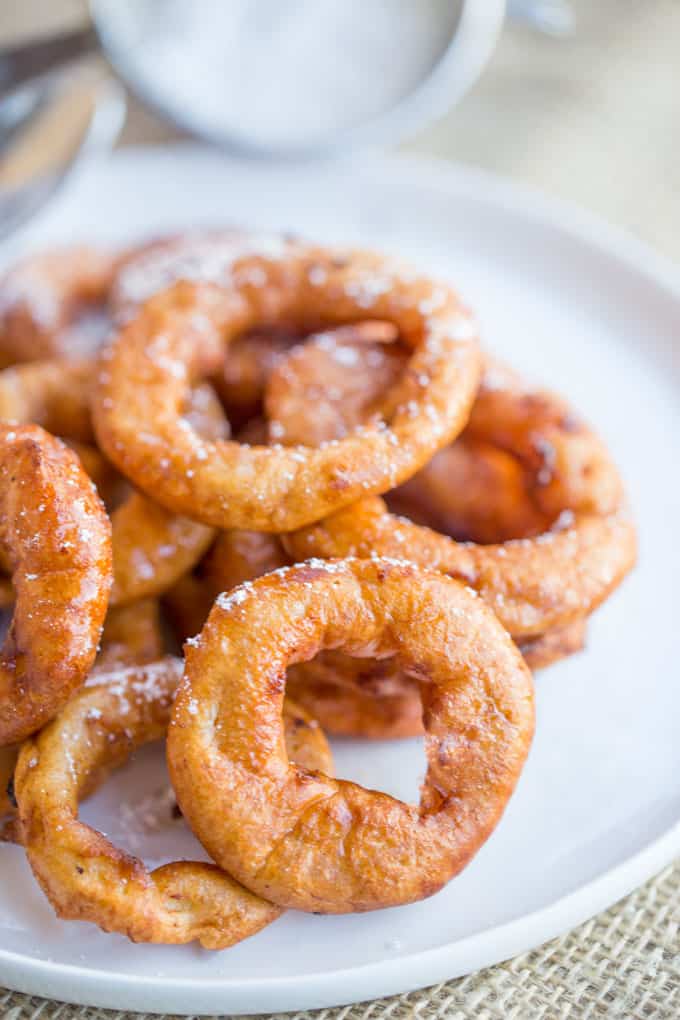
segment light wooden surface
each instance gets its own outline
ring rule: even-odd
[[[517,24],[509,24],[486,74],[458,108],[405,144],[405,148],[488,168],[591,209],[652,242],[665,253],[680,259],[680,2],[676,0],[575,0],[578,27],[572,39],[556,41]],[[15,39],[78,24],[85,14],[85,0],[5,0],[0,6],[0,39]],[[122,143],[160,142],[172,135],[165,125],[133,103]]]

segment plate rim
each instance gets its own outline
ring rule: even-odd
[[[0,948],[0,979],[21,992],[94,1007],[188,1014],[310,1009],[343,1005],[410,991],[498,964],[561,935],[609,907],[658,873],[680,853],[680,818],[634,854],[553,902],[505,923],[435,947],[358,966],[300,976],[261,978],[177,978],[122,974],[40,959]],[[531,187],[482,168],[464,166],[434,157],[400,153],[375,155],[332,165],[329,170],[361,175],[379,173],[432,184],[455,193],[458,200],[471,199],[539,225],[590,248],[669,295],[680,307],[680,273],[672,260],[632,234],[572,202],[535,191]],[[244,167],[245,163],[190,141],[157,146],[149,145],[130,146],[117,151],[112,158],[115,163],[154,159],[202,160]],[[88,173],[97,173],[111,158],[88,165]]]

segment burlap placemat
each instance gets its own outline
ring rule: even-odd
[[[608,1017],[623,1020],[678,1020],[680,1016],[680,861],[610,909],[566,935],[505,964],[423,990],[359,1005],[291,1014],[286,1016],[319,1020],[403,1020],[407,1018],[461,1020],[595,1020]],[[5,1020],[127,1020],[139,1015],[71,1006],[6,991],[0,994],[0,1009]]]

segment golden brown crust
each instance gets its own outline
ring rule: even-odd
[[[0,746],[20,741],[52,718],[84,681],[95,656],[107,606],[112,577],[110,525],[101,501],[71,450],[37,426],[0,426],[0,542],[12,568],[16,601],[12,621],[2,649],[0,668]]]
[[[209,547],[213,537],[213,530],[182,516],[173,514],[138,492],[133,492],[111,515],[113,543],[114,581],[111,597],[112,605],[123,606],[142,599],[160,595],[197,562]]]
[[[164,602],[177,636],[180,642],[197,634],[204,625],[215,598],[221,593],[270,571],[288,565],[289,561],[277,536],[264,533],[241,530],[221,531],[208,553],[193,573],[184,575],[165,595]]]
[[[439,570],[463,581],[480,593],[515,639],[535,638],[555,629],[560,630],[588,615],[614,590],[636,561],[636,537],[634,525],[622,505],[622,487],[618,473],[601,441],[555,395],[527,389],[501,367],[492,365],[487,372],[464,435],[491,443],[518,458],[531,476],[530,494],[540,512],[555,524],[537,536],[487,545],[463,544],[446,535],[391,514],[382,498],[367,498],[283,539],[284,545],[294,560],[316,555],[329,558],[341,556],[404,555],[422,567]]]
[[[140,493],[130,492],[111,513],[114,573],[114,582],[111,598],[112,605],[121,605],[161,594],[200,559],[213,539],[213,530],[188,518],[173,514]],[[27,364],[0,373],[0,417],[24,423],[37,421],[52,432],[73,442],[86,467],[96,471],[95,481],[103,494],[118,494],[120,490],[112,476],[113,469],[93,447],[81,445],[93,440],[90,413],[90,394],[96,365],[91,359],[70,363],[52,360]],[[210,386],[196,386],[188,395],[182,419],[200,434],[213,438],[228,436],[228,425],[218,401]]]
[[[476,439],[464,432],[454,444],[442,450],[415,476],[386,496],[386,502],[392,512],[462,541],[469,541],[482,544],[494,544],[518,538],[532,537],[550,528],[551,517],[537,508],[531,496],[531,486],[526,472],[518,458],[486,441]]]
[[[235,338],[227,350],[223,366],[211,379],[223,403],[232,426],[238,429],[260,413],[267,380],[279,361],[297,340],[298,336],[289,329],[272,327],[253,330]]]
[[[249,235],[236,228],[202,229],[157,238],[130,251],[120,261],[110,296],[110,307],[115,321],[121,325],[133,318],[148,299],[182,279],[210,278],[223,269],[248,240]],[[278,358],[300,338],[291,325],[278,324],[258,327],[234,338],[220,367],[211,380],[222,401],[232,425],[239,428],[260,412],[266,381]]]
[[[117,667],[154,662],[163,656],[164,646],[161,624],[159,603],[157,599],[147,598],[121,607],[110,607],[106,617],[101,642],[101,649],[95,663],[95,668],[102,671],[111,670]]]
[[[480,359],[473,322],[452,291],[367,253],[338,253],[302,245],[282,244],[279,258],[248,253],[226,266],[221,285],[182,282],[150,300],[101,355],[101,369],[93,403],[94,426],[102,449],[128,477],[165,506],[218,527],[274,531],[301,526],[355,500],[360,494],[385,491],[414,473],[439,448],[451,440],[464,426],[478,383]],[[395,408],[387,423],[320,448],[250,448],[234,442],[204,442],[191,431],[178,428],[178,412],[190,384],[218,370],[231,339],[253,325],[292,319],[297,327],[310,329],[346,324],[360,317],[392,320],[412,355],[394,398]]]
[[[566,625],[593,611],[613,591],[633,565],[636,554],[635,528],[625,511],[605,516],[575,516],[572,521],[535,539],[522,539],[486,546],[464,544],[390,514],[381,498],[372,498],[329,517],[325,521],[284,538],[284,544],[293,557],[299,560],[311,555],[332,558],[338,556],[405,555],[420,567],[439,570],[473,587],[493,609],[514,638],[533,637]]]
[[[0,609],[4,610],[9,609],[14,605],[15,597],[14,589],[10,579],[5,577],[0,577]],[[0,550],[0,556],[3,560],[5,559]]]
[[[181,665],[178,660],[166,659],[148,666],[97,675],[97,685],[88,687],[69,704],[61,716],[23,747],[16,772],[15,787],[19,806],[20,832],[33,872],[60,918],[94,922],[107,931],[122,932],[135,942],[182,943],[198,940],[204,947],[221,950],[253,934],[278,917],[282,910],[254,896],[212,864],[184,861],[168,864],[149,872],[141,860],[113,846],[104,836],[78,820],[78,802],[141,745],[164,736]],[[330,767],[330,755],[321,731],[298,708],[288,707],[286,734],[292,754],[299,753],[306,767]]]
[[[163,643],[158,602],[152,598],[120,608],[110,608],[106,617],[101,639],[101,645],[91,676],[97,671],[106,673],[121,667],[152,662],[161,658],[163,654]],[[0,821],[5,815],[14,813],[15,804],[8,791],[21,744],[0,748]],[[0,839],[17,840],[16,828],[11,824],[0,835]]]
[[[422,705],[418,683],[401,670],[393,658],[378,660],[370,658],[355,658],[336,651],[321,652],[311,661],[292,666],[287,673],[287,691],[292,698],[318,720],[324,731],[332,735],[378,740],[396,739],[417,736],[423,734]]]
[[[116,263],[115,256],[95,248],[84,246],[75,246],[28,257],[15,265],[0,279],[0,366],[49,358],[79,357],[96,349],[100,337],[93,344],[86,331],[80,337],[73,332],[79,317],[93,306],[103,305],[107,298]]]
[[[319,652],[313,660],[291,667],[287,675],[287,693],[316,719],[325,732],[332,735],[378,740],[406,738],[420,735],[424,732],[421,700],[417,682],[402,671],[393,659],[376,660],[351,657],[335,651]],[[518,647],[531,670],[540,670],[584,648],[586,623],[583,619],[568,626],[520,643]]]
[[[490,610],[466,588],[437,573],[420,571],[411,564],[377,560],[331,562],[313,561],[269,574],[218,599],[199,638],[187,648],[185,674],[176,699],[168,739],[168,762],[181,809],[211,856],[250,889],[282,905],[320,912],[360,911],[410,902],[432,894],[464,867],[496,825],[519,777],[533,735],[533,680],[518,651]],[[403,668],[420,678],[428,768],[418,809],[386,795],[294,767],[286,758],[280,733],[286,668],[331,647],[356,655],[398,656]]]
[[[529,475],[531,492],[538,509],[554,520],[563,510],[605,516],[619,509],[625,497],[620,476],[605,445],[594,432],[558,394],[528,386],[502,364],[488,359],[466,431],[467,436],[487,441],[518,458]]]
[[[37,424],[56,435],[84,443],[92,443],[94,439],[87,396],[92,382],[94,367],[93,359],[80,359],[68,362],[53,358],[20,364],[6,369],[0,373],[0,420]]]
[[[423,732],[420,695],[414,680],[400,672],[393,659],[383,660],[356,658],[332,651],[319,653],[312,661],[293,666],[288,670],[287,687],[290,696],[320,723],[325,732],[345,736],[359,736],[370,739],[390,739],[418,735]],[[277,536],[256,532],[236,530],[221,533],[196,572],[182,578],[165,596],[164,603],[180,641],[197,634],[203,627],[216,597],[243,583],[290,564]]]
[[[279,359],[267,378],[264,399],[264,411],[267,418],[269,439],[282,444],[315,446],[345,437],[361,425],[379,422],[385,415],[388,395],[397,387],[408,363],[408,350],[397,344],[398,332],[392,323],[368,320],[313,335]]]
[[[291,697],[314,717],[328,734],[378,740],[416,736],[423,733],[421,700],[417,684],[400,670],[394,659],[357,658],[335,651],[319,652],[313,660],[293,666],[288,670],[287,689]],[[290,564],[278,537],[262,533],[235,530],[221,533],[197,571],[182,578],[166,595],[164,601],[179,640],[183,641],[201,630],[218,595],[268,572]],[[586,620],[578,620],[567,627],[519,642],[519,647],[530,669],[540,669],[582,649],[585,637]]]
[[[20,744],[0,747],[0,823],[6,815],[13,813],[15,806],[12,781],[17,758],[20,748]],[[0,831],[0,839],[4,838]]]
[[[538,670],[543,669],[583,650],[585,646],[587,633],[587,618],[581,618],[562,628],[556,628],[536,637],[518,641],[518,646],[525,660],[532,670]]]

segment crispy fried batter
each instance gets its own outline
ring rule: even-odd
[[[181,665],[178,660],[166,659],[154,664],[97,676],[97,685],[85,688],[53,723],[23,746],[14,781],[19,808],[20,831],[34,875],[61,918],[94,922],[107,931],[122,932],[135,942],[182,943],[198,940],[205,948],[223,949],[255,933],[281,915],[281,909],[254,896],[213,864],[184,861],[168,864],[149,872],[141,860],[113,846],[104,836],[78,820],[78,801],[102,783],[111,771],[125,762],[135,748],[164,736]],[[286,709],[286,733],[291,754],[299,754],[307,767],[330,768],[330,752],[319,728],[294,706]]]
[[[535,670],[543,669],[584,649],[587,631],[587,618],[577,618],[574,622],[562,628],[556,628],[537,637],[520,640],[518,646],[528,665]]]
[[[406,368],[409,352],[396,344],[398,333],[392,323],[369,320],[316,334],[294,348],[278,362],[267,379],[264,401],[264,411],[269,421],[268,430],[270,440],[288,445],[318,446],[322,443],[346,437],[360,425],[379,422],[384,415],[386,397],[397,385]]]
[[[464,427],[478,383],[480,360],[474,323],[451,289],[366,252],[338,252],[280,241],[277,258],[265,244],[261,255],[251,253],[255,240],[211,273],[220,283],[177,283],[169,290],[152,298],[101,355],[99,379],[93,402],[93,417],[99,444],[124,474],[165,506],[218,527],[274,531],[301,526],[355,500],[360,494],[384,492],[412,474]],[[386,423],[319,448],[249,448],[239,443],[202,441],[193,431],[180,428],[179,411],[189,386],[220,368],[230,340],[252,326],[290,321],[303,330],[347,324],[368,317],[392,321],[412,355],[391,399],[395,409]]]
[[[279,361],[298,339],[298,335],[290,329],[270,327],[252,330],[234,339],[227,351],[222,368],[211,379],[225,407],[232,427],[239,428],[260,413],[267,380]]]
[[[184,575],[165,595],[164,604],[180,642],[193,636],[201,630],[217,595],[243,582],[252,580],[262,574],[290,563],[277,536],[264,533],[240,530],[219,533],[212,547],[197,568],[191,573]]]
[[[168,762],[180,807],[211,856],[250,889],[284,906],[319,912],[359,911],[406,903],[432,894],[464,867],[495,827],[521,772],[534,729],[532,674],[492,612],[465,587],[438,573],[421,571],[411,564],[379,559],[308,563],[271,573],[218,599],[202,632],[187,650],[185,675],[177,695],[168,737]],[[428,765],[419,808],[407,805],[389,796],[290,765],[283,748],[281,715],[287,667],[333,647],[354,655],[398,656],[401,666],[420,679]]]
[[[0,280],[0,366],[49,358],[77,357],[93,352],[100,343],[102,330],[77,329],[79,320],[106,303],[116,264],[115,255],[91,247],[75,246],[28,257],[15,265]]]
[[[95,669],[103,671],[110,670],[116,667],[148,663],[160,659],[163,654],[163,640],[158,599],[148,598],[123,606],[110,608],[105,621],[101,644],[101,649],[95,663]]]
[[[112,511],[114,582],[111,599],[113,605],[122,605],[162,593],[197,562],[208,548],[213,538],[213,530],[191,519],[173,514],[141,494],[132,491]],[[102,489],[102,495],[121,491],[101,455],[91,447],[79,445],[93,440],[89,403],[95,368],[93,361],[65,362],[53,360],[27,364],[0,373],[0,418],[23,422],[36,421],[67,439],[79,441],[76,450],[86,459],[85,466],[95,470],[98,476],[94,479]],[[201,384],[189,392],[182,420],[185,428],[212,439],[221,439],[228,434],[228,426],[220,405],[210,386]]]
[[[325,732],[335,735],[378,740],[385,740],[416,736],[423,733],[422,704],[417,680],[403,673],[395,659],[356,658],[333,650],[320,652],[313,660],[290,667],[287,674],[287,691],[292,698],[318,720]]]
[[[518,458],[531,476],[530,492],[540,513],[547,515],[553,526],[536,536],[487,545],[463,544],[446,535],[391,514],[382,498],[367,498],[319,523],[282,538],[292,558],[383,555],[406,556],[420,566],[440,570],[467,583],[480,593],[516,640],[537,637],[555,629],[561,630],[590,614],[617,586],[634,564],[636,553],[635,528],[623,505],[620,477],[601,441],[556,396],[524,387],[516,379],[495,365],[488,369],[465,434],[489,442]]]
[[[136,664],[143,664],[159,660],[163,654],[163,643],[161,630],[158,600],[148,599],[120,608],[110,608],[105,620],[101,641],[101,649],[96,659],[91,675],[97,672],[109,672],[113,669]],[[21,744],[0,748],[0,821],[5,815],[14,813],[15,805],[8,792]],[[15,827],[12,823],[0,832],[0,839],[17,840]]]
[[[0,822],[7,815],[13,812],[15,807],[13,788],[13,776],[20,745],[16,744],[0,748]],[[0,829],[0,839],[2,839],[2,833]]]
[[[112,578],[111,561],[111,528],[103,506],[72,450],[37,426],[0,426],[0,544],[11,566],[16,599],[12,621],[3,646],[0,667],[0,745],[15,743],[39,728],[55,714],[84,681],[95,656],[107,606]]]
[[[386,496],[386,501],[391,511],[461,541],[490,544],[534,536],[548,529],[551,523],[551,517],[538,509],[532,498],[527,472],[517,458],[489,442],[475,439],[465,431],[455,443],[441,451],[415,476]]]

